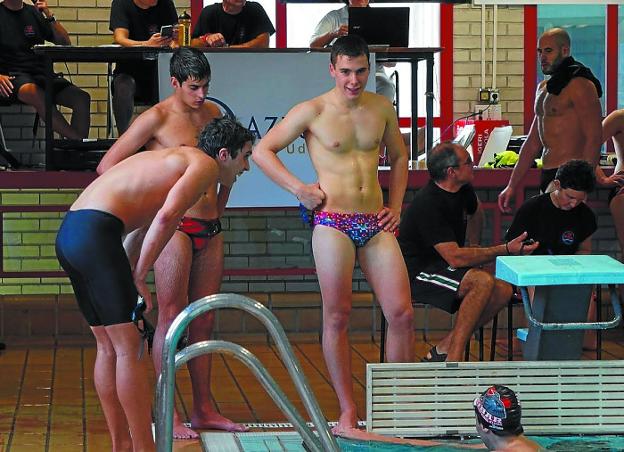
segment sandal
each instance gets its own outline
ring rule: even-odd
[[[437,350],[436,346],[433,346],[430,350],[427,356],[426,356],[420,361],[423,362],[445,362],[447,357],[447,353],[439,353]]]

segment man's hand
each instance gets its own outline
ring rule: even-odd
[[[11,81],[15,78],[14,76],[2,75],[0,73],[0,96],[3,97],[8,97],[12,94],[14,86],[13,85]]]
[[[36,0],[38,1],[34,2],[34,6],[40,11],[47,17],[50,17],[51,14],[49,9],[48,6],[47,0]]]
[[[341,24],[340,27],[332,32],[332,39],[336,39],[340,37],[348,35],[348,25],[344,24]]]
[[[506,249],[510,255],[527,255],[532,253],[539,246],[539,242],[537,240],[531,244],[526,244],[522,242],[528,239],[528,233],[525,231],[517,237],[510,241],[506,245]]]
[[[498,206],[501,212],[506,213],[511,213],[510,202],[514,194],[514,189],[508,184],[503,191],[498,195]]]
[[[134,283],[137,290],[139,294],[143,299],[146,305],[146,313],[151,311],[153,306],[151,297],[151,293],[146,283],[144,278],[139,277],[134,273]]]
[[[320,189],[320,185],[317,181],[316,183],[312,184],[303,185],[302,187],[296,194],[297,199],[309,210],[315,210],[318,206],[322,204],[326,196],[324,192]]]
[[[171,44],[172,38],[170,37],[163,37],[160,33],[156,33],[152,35],[151,35],[149,39],[147,39],[149,40],[144,42],[144,46],[149,47],[163,47],[168,46]]]
[[[597,185],[604,187],[622,187],[624,184],[624,172],[619,172],[617,173],[613,173],[610,177],[597,178]]]
[[[384,231],[390,232],[394,232],[398,226],[400,222],[400,213],[398,210],[392,209],[388,207],[384,207],[377,215],[378,220],[378,225],[383,228]]]
[[[226,42],[224,36],[220,33],[214,33],[212,34],[207,34],[202,36],[202,39],[205,43],[207,47],[222,47],[226,45]]]

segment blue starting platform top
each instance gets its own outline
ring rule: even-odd
[[[624,264],[606,255],[547,255],[529,256],[501,256],[496,258],[496,274],[497,278],[518,286],[570,285],[577,284],[624,284]]]

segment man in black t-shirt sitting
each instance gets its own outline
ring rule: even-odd
[[[598,228],[595,215],[585,202],[588,194],[594,190],[596,183],[594,170],[590,164],[584,160],[570,160],[558,168],[553,183],[553,191],[533,197],[524,202],[518,210],[506,234],[507,239],[525,230],[531,239],[539,241],[539,246],[532,254],[541,255],[557,255],[590,254],[592,235]],[[587,330],[585,338],[585,349],[595,349],[596,330]],[[587,321],[595,321],[596,313],[594,297],[591,298]]]
[[[427,185],[418,191],[403,216],[398,239],[409,272],[413,301],[432,305],[451,313],[458,312],[454,327],[447,336],[431,349],[424,361],[461,361],[466,344],[474,330],[490,321],[507,303],[513,293],[510,285],[493,277],[490,273],[475,267],[493,260],[499,255],[516,254],[529,254],[540,244],[523,245],[522,241],[528,237],[525,231],[502,246],[478,247],[480,231],[482,224],[482,213],[477,196],[471,184],[474,177],[472,160],[468,152],[458,144],[444,142],[434,147],[428,160],[428,170],[431,178]],[[467,237],[469,246],[464,246]]]
[[[17,100],[34,107],[41,118],[45,121],[45,72],[43,60],[35,54],[32,47],[48,41],[61,45],[71,45],[70,38],[66,30],[54,16],[48,5],[46,0],[37,0],[34,5],[24,4],[22,0],[4,0],[0,5],[0,99],[7,99],[12,102]],[[80,139],[88,137],[90,122],[90,95],[60,76],[53,79],[54,102],[72,109],[71,120],[69,124],[60,112],[54,108],[52,114],[52,128],[62,136],[71,139]]]
[[[176,45],[171,37],[161,36],[160,30],[163,25],[175,25],[178,21],[175,6],[172,0],[112,0],[109,29],[114,33],[114,42],[124,47],[140,46],[153,47],[163,47]],[[157,61],[151,61],[139,62],[132,61],[116,63],[112,88],[113,96],[113,109],[119,135],[123,134],[128,128],[132,117],[135,101],[151,104],[158,102],[157,71]]]
[[[270,36],[276,31],[262,6],[256,2],[247,2],[243,0],[223,0],[222,3],[216,3],[203,8],[192,35],[191,45],[195,47],[231,47],[254,48],[268,48]]]

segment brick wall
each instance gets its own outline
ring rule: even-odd
[[[454,119],[463,116],[473,111],[473,106],[477,103],[478,89],[482,87],[492,87],[493,12],[493,7],[486,7],[486,44],[485,48],[486,78],[483,84],[481,78],[481,8],[468,5],[455,5],[454,10],[454,53],[453,58],[454,68]],[[523,120],[524,76],[523,55],[524,35],[523,22],[524,18],[523,7],[498,6],[497,69],[496,86],[500,91],[502,114],[514,127],[514,134],[523,134]]]
[[[48,4],[55,16],[63,25],[70,35],[72,46],[98,46],[112,43],[112,34],[109,30],[109,21],[111,0],[49,0]],[[18,154],[18,159],[25,165],[43,164],[43,126],[39,126],[34,147],[32,146],[34,109],[29,106],[0,107],[0,118],[9,148]],[[107,67],[106,63],[71,63],[66,65],[61,63],[55,65],[55,71],[71,75],[71,80],[79,87],[86,90],[91,96],[91,138],[104,138],[106,134],[106,105],[108,84],[106,79]],[[190,0],[176,0],[175,3],[179,14],[184,10],[190,10]]]

